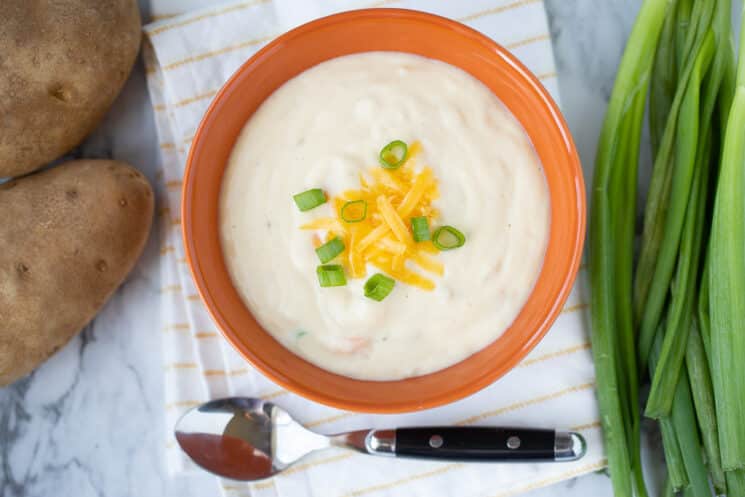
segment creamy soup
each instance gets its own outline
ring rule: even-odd
[[[419,56],[393,52],[372,52],[336,58],[315,66],[287,82],[262,104],[242,130],[232,152],[222,185],[220,212],[221,240],[227,266],[237,290],[261,325],[287,348],[321,368],[350,377],[371,380],[393,380],[425,374],[453,365],[490,344],[510,326],[527,300],[541,269],[548,238],[550,217],[549,194],[540,162],[523,128],[499,100],[481,82],[458,68]],[[330,200],[360,186],[360,178],[378,166],[380,149],[393,140],[421,144],[412,171],[428,167],[437,182],[438,195],[431,200],[437,216],[430,228],[451,224],[467,239],[462,247],[429,255],[444,267],[443,275],[429,274],[407,260],[406,271],[424,275],[433,283],[433,290],[399,281],[381,302],[365,297],[364,284],[371,275],[383,272],[366,261],[364,278],[347,277],[345,286],[321,287],[316,271],[320,263],[314,247],[331,236],[323,229],[299,229],[313,220],[337,216],[338,205],[331,201],[302,213],[294,203],[293,196],[308,189],[321,188]]]

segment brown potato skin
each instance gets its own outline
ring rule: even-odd
[[[121,90],[135,62],[141,39],[140,17],[136,0],[2,0],[0,8],[0,178],[25,174],[64,154],[77,145],[96,127]]]
[[[27,374],[67,342],[91,320],[129,273],[144,248],[152,222],[154,200],[151,186],[143,175],[125,163],[111,160],[79,160],[0,185],[0,385],[6,385]]]

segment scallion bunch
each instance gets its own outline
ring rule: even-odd
[[[621,60],[600,139],[592,191],[590,245],[592,341],[597,377],[597,388],[610,471],[616,496],[647,495],[640,464],[640,391],[649,382],[649,394],[643,407],[644,415],[659,421],[668,471],[668,492],[684,490],[686,496],[709,497],[712,485],[717,494],[745,497],[745,360],[745,35],[740,42],[740,62],[736,68],[731,33],[731,0],[645,0]],[[640,139],[647,106],[654,164],[637,251],[635,227]]]

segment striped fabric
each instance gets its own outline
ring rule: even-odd
[[[439,495],[464,497],[512,495],[604,467],[597,408],[593,390],[594,374],[585,325],[586,301],[576,287],[552,330],[533,352],[507,376],[476,395],[447,406],[407,415],[370,415],[350,413],[315,404],[279,388],[248,365],[221,336],[201,304],[185,262],[180,233],[180,196],[185,158],[198,123],[214,95],[235,69],[268,41],[292,27],[316,17],[354,8],[391,6],[418,9],[453,18],[479,30],[512,50],[540,79],[558,102],[558,89],[549,33],[542,0],[395,1],[349,0],[247,0],[199,10],[146,25],[145,59],[149,89],[157,123],[163,166],[159,174],[162,288],[161,293],[166,426],[171,427],[185,410],[209,399],[231,395],[257,396],[275,401],[287,408],[307,426],[324,433],[363,428],[435,424],[537,426],[567,428],[582,432],[589,441],[589,452],[583,460],[572,463],[541,465],[530,464],[512,465],[453,464],[369,457],[336,449],[314,455],[274,479],[251,484],[224,481],[197,471],[171,438],[165,441],[168,469],[175,476],[191,473],[215,480],[215,491],[229,497],[254,496],[382,497],[394,495],[423,496]]]

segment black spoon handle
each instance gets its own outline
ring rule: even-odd
[[[419,428],[402,428],[394,430],[374,430],[370,435],[374,453],[408,457],[457,461],[508,462],[526,462],[570,461],[581,458],[586,451],[585,442],[582,436],[576,433],[541,429],[490,427],[423,427]]]

